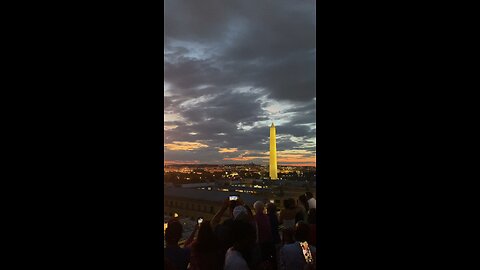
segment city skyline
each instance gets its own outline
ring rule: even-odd
[[[252,163],[269,165],[269,126],[274,121],[277,129],[277,165],[295,165],[316,166],[316,132],[315,57],[316,53],[315,34],[315,1],[298,2],[293,7],[290,1],[265,2],[261,1],[167,1],[165,3],[164,70],[164,144],[165,164],[231,164]]]

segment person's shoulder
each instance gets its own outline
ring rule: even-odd
[[[245,270],[249,269],[247,264],[245,260],[239,255],[234,250],[234,255],[226,257],[224,268],[224,270]]]
[[[230,263],[238,264],[238,263],[243,261],[243,258],[239,252],[233,249],[233,247],[227,250],[225,257],[226,261],[227,261]]]

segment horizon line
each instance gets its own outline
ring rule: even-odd
[[[222,166],[229,165],[250,165],[269,166],[268,164],[247,163],[226,163],[222,164],[212,163],[165,163],[165,162],[162,164],[167,165],[212,165]],[[316,167],[316,165],[308,164],[278,164],[278,166],[287,166],[306,167]]]

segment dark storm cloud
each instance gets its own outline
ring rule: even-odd
[[[242,121],[254,122],[266,118],[262,117],[263,111],[261,107],[261,103],[257,101],[258,95],[241,93],[222,93],[206,104],[200,104],[196,107],[188,108],[182,112],[182,115],[188,119],[196,122],[211,118],[216,120],[220,119],[232,123],[236,123]]]
[[[203,42],[207,42],[213,39],[217,39],[219,34],[226,31],[226,23],[231,17],[232,10],[238,1],[208,0],[204,1],[172,0],[164,0],[164,20],[166,36],[168,39],[170,37],[183,40],[191,40]]]
[[[277,145],[277,149],[279,149],[278,151],[286,149],[294,149],[299,146],[298,145],[298,144],[294,142],[290,141],[286,141],[284,142],[278,142]]]
[[[207,61],[203,60],[183,59],[183,65],[174,65],[166,62],[165,71],[165,77],[185,89],[190,85],[197,85],[211,80],[227,82],[244,80],[259,87],[264,87],[270,92],[273,98],[299,100],[304,100],[315,97],[315,24],[314,1],[211,1],[165,1],[165,37],[167,49],[172,46],[168,44],[175,40],[206,44],[217,50],[221,54],[216,57]],[[220,63],[225,69],[220,73],[220,70],[212,67],[212,63]],[[177,47],[177,54],[185,54],[188,49]],[[222,76],[208,76],[210,74],[222,74]],[[235,79],[232,75],[239,75]]]
[[[274,113],[277,119],[285,119],[278,127],[277,133],[286,136],[278,141],[278,147],[285,149],[302,148],[301,142],[291,140],[289,136],[304,138],[315,137],[315,129],[303,124],[315,124],[315,46],[315,1],[237,1],[207,0],[203,1],[165,0],[165,26],[164,75],[167,88],[165,92],[165,113],[170,114],[164,123],[170,127],[165,132],[165,142],[170,143],[174,141],[198,141],[210,146],[189,153],[185,152],[166,151],[166,157],[173,160],[185,159],[190,161],[193,153],[208,161],[218,160],[224,157],[234,157],[236,153],[218,154],[218,147],[237,148],[239,152],[245,150],[268,151],[269,122],[272,116],[265,104],[275,101],[295,106],[290,109]]]
[[[306,136],[310,137],[315,136],[315,133],[311,131],[311,130],[308,126],[302,125],[287,125],[283,126],[278,126],[277,129],[277,133],[280,134],[288,134],[297,137],[302,137]]]
[[[173,90],[174,94],[186,95],[190,98],[196,97],[205,93],[205,91],[198,91],[194,88],[206,84],[217,84],[220,82],[218,78],[212,76],[221,72],[218,68],[213,67],[209,61],[189,58],[182,58],[176,63],[165,61],[164,66],[165,71],[164,74],[166,80],[174,86]]]
[[[312,100],[312,101],[304,103],[304,105],[299,106],[295,106],[294,108],[287,110],[286,109],[286,113],[294,113],[291,120],[291,124],[296,125],[315,124],[316,122],[316,101]]]
[[[298,125],[315,124],[316,122],[316,118],[315,111],[311,111],[313,112],[298,113],[293,116],[291,122],[294,125]]]

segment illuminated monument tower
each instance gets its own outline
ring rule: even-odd
[[[273,123],[272,124],[270,128],[270,156],[269,171],[270,179],[274,180],[278,179],[277,174],[277,163],[276,144],[276,129]]]

